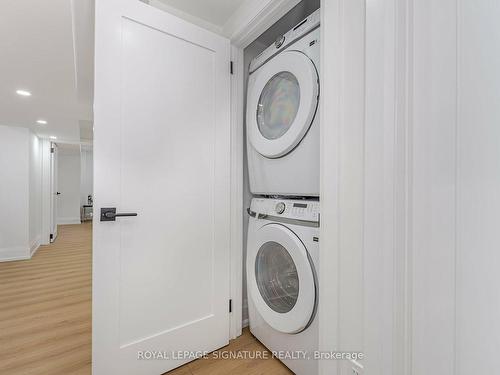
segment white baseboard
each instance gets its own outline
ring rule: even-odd
[[[61,217],[57,219],[58,225],[68,225],[77,224],[81,224],[80,217]]]
[[[29,246],[16,246],[5,248],[0,248],[0,262],[16,261],[21,260],[26,260],[30,259],[36,252],[39,248],[41,244],[41,240],[40,236],[32,241]]]
[[[41,244],[41,237],[36,237],[38,238],[34,239],[30,245],[30,257],[34,257],[33,256],[39,248]]]
[[[0,249],[0,262],[4,262],[30,259],[30,249],[27,247],[19,246],[15,246],[17,247],[1,248]]]

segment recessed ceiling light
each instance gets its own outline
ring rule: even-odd
[[[16,93],[21,96],[25,96],[28,97],[32,95],[31,92],[24,90],[17,90]]]
[[[47,121],[45,120],[40,119],[36,121],[38,124],[42,125],[46,125],[47,123]]]
[[[58,138],[55,136],[50,136],[49,138],[53,140],[56,140]]]

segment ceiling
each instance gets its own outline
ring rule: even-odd
[[[162,0],[145,0],[150,4],[154,6],[161,7],[159,4],[163,4],[168,11],[179,16],[188,16],[186,18],[194,17],[204,21],[202,25],[214,31],[220,31],[229,19],[246,0]]]
[[[59,142],[90,143],[93,137],[93,108],[94,44],[94,0],[2,0],[0,6],[0,125],[27,127],[40,136],[45,137],[55,136]],[[255,0],[141,0],[215,32],[224,34],[225,27],[239,20],[238,14],[252,7]],[[30,97],[21,97],[15,93],[20,89],[33,93]],[[46,120],[47,124],[37,124],[37,120]]]
[[[78,142],[92,138],[93,68],[93,0],[2,0],[0,7],[0,125],[28,127],[41,137],[57,136],[58,141]],[[21,97],[15,93],[19,88],[33,93],[30,97]],[[35,122],[40,119],[47,120],[47,125],[40,125]]]

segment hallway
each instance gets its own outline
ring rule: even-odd
[[[12,375],[69,374],[90,374],[91,356],[91,264],[92,254],[91,249],[92,227],[90,223],[79,225],[67,225],[59,226],[59,235],[54,244],[41,247],[31,260],[0,263],[0,373]]]

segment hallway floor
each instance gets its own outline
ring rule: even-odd
[[[18,375],[65,374],[90,374],[91,352],[91,223],[87,223],[80,225],[71,225],[59,226],[59,234],[54,244],[40,247],[31,260],[0,263],[0,374]]]

